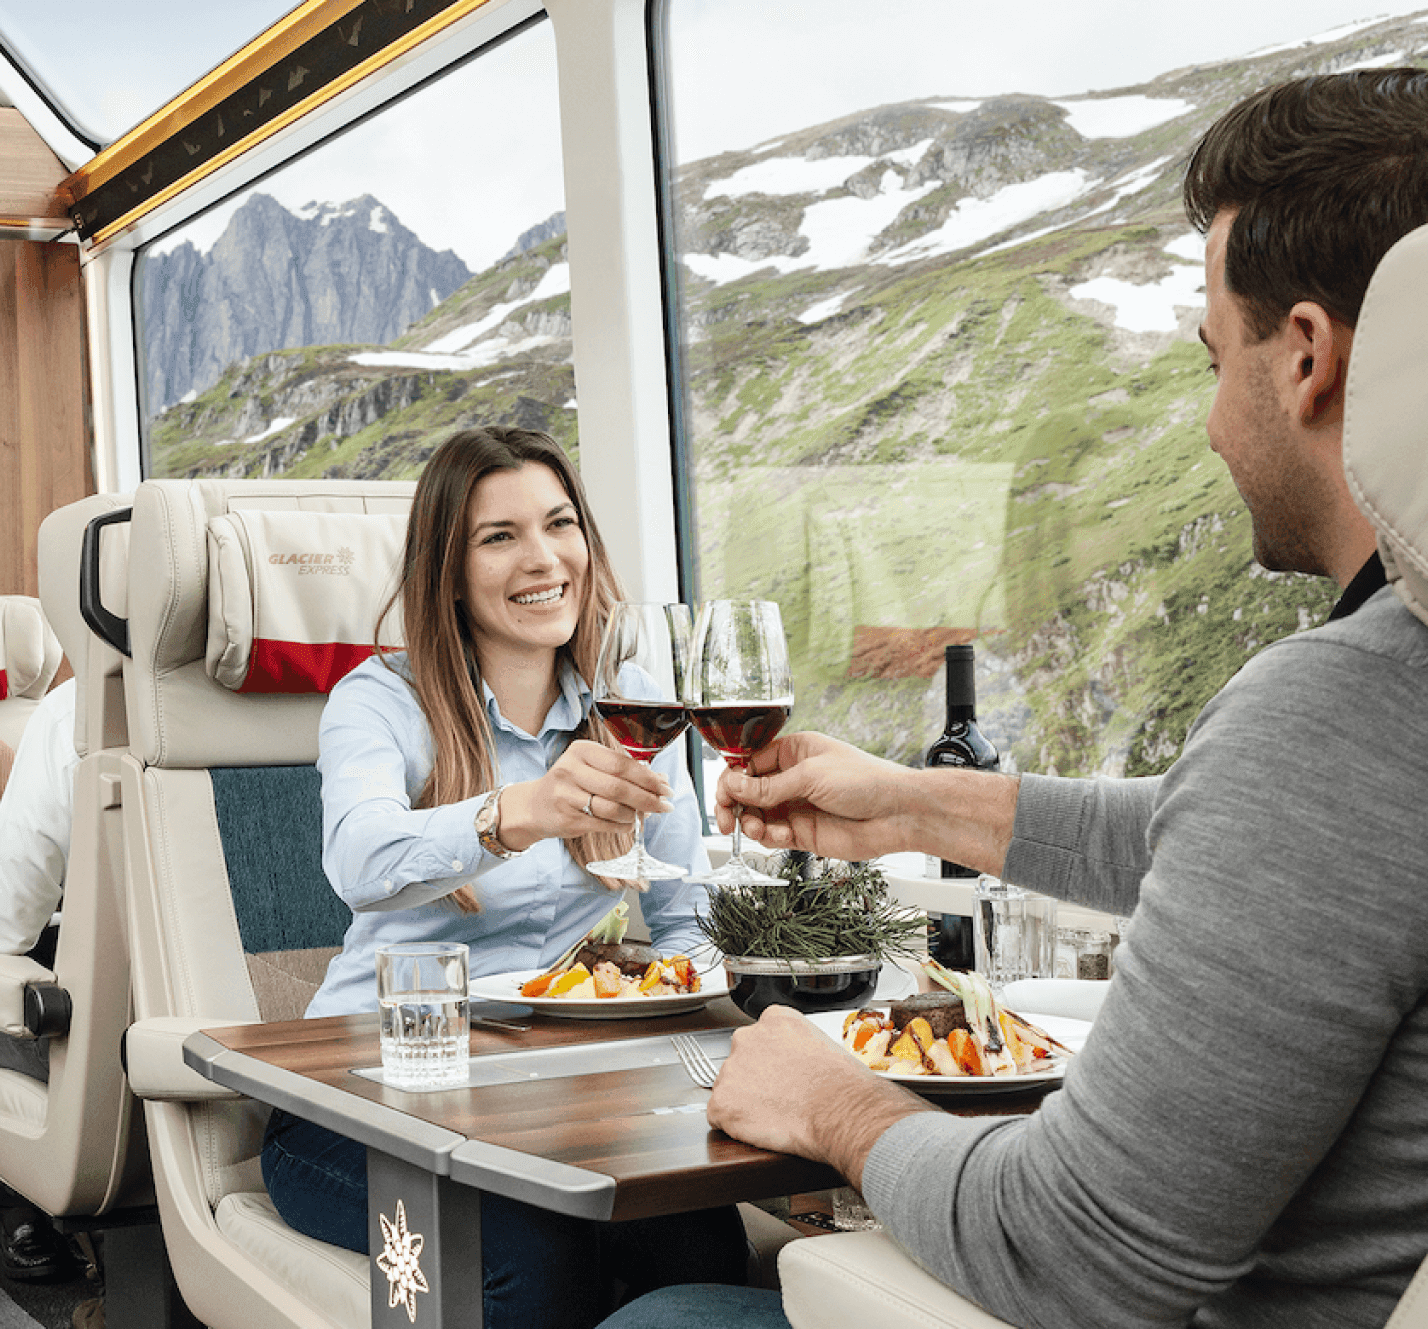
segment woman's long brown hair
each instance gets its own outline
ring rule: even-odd
[[[556,668],[567,659],[586,682],[593,680],[604,626],[621,592],[601,536],[591,517],[579,475],[557,443],[547,434],[504,426],[490,426],[456,433],[438,448],[428,462],[418,482],[409,517],[400,584],[379,615],[376,635],[400,602],[409,679],[430,728],[434,752],[433,768],[415,803],[422,809],[466,800],[494,788],[499,781],[493,739],[483,698],[480,661],[465,613],[461,608],[473,491],[485,476],[537,462],[557,475],[574,508],[590,554],[586,585],[575,632],[560,652]],[[602,832],[566,841],[571,855],[580,865],[625,852],[633,836]],[[573,735],[618,749],[618,744],[592,709]],[[465,885],[451,896],[464,913],[479,912],[481,906],[471,885]]]

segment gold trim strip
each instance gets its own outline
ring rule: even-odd
[[[91,238],[91,246],[99,246],[151,212],[411,50],[483,7],[490,0],[459,0],[454,5],[315,92],[307,98],[96,232]],[[357,6],[362,0],[313,0],[288,18],[295,20],[310,11],[323,10],[328,20],[281,49],[266,48],[272,58],[261,65],[243,63],[244,76],[224,81],[220,91],[213,89],[214,95],[179,121],[170,121],[209,80],[196,85],[105,151],[117,154],[115,163],[105,173],[105,180],[132,164],[182,127],[243,86],[331,22]],[[106,156],[103,152],[70,178],[77,184],[86,176],[89,181],[77,198],[103,184],[91,171]],[[233,62],[240,61],[273,33],[273,28],[208,77],[215,80]],[[144,131],[159,123],[168,127],[163,134]],[[127,155],[118,163],[117,155],[122,151]]]

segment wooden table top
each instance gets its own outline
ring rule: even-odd
[[[376,1014],[210,1029],[186,1043],[186,1060],[211,1078],[440,1173],[500,1190],[468,1167],[462,1176],[461,1154],[526,1166],[520,1155],[554,1165],[566,1179],[584,1177],[608,1190],[603,1209],[586,1212],[619,1220],[823,1189],[844,1184],[837,1173],[823,1165],[754,1148],[709,1128],[702,1109],[709,1093],[695,1086],[678,1063],[419,1093],[403,1092],[353,1072],[380,1064]],[[737,1028],[750,1022],[727,998],[717,998],[702,1010],[651,1019],[582,1021],[520,1015],[529,1031],[509,1034],[473,1026],[470,1053],[477,1058],[540,1049]],[[956,1110],[972,1115],[1030,1113],[1040,1101],[1040,1093],[960,1102]]]

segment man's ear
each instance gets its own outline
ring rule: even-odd
[[[1353,330],[1317,303],[1305,301],[1296,304],[1289,313],[1286,328],[1288,352],[1292,358],[1291,387],[1296,415],[1301,425],[1310,428],[1341,422]]]

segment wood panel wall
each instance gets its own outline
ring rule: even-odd
[[[93,492],[82,291],[78,248],[72,244],[0,239],[0,593],[38,595],[36,540],[39,524],[49,512]]]

